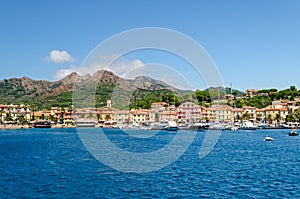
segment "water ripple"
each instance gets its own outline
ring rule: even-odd
[[[202,159],[198,159],[198,154],[205,135],[205,132],[199,132],[193,143],[183,156],[167,167],[158,171],[144,174],[124,174],[105,166],[96,160],[85,150],[74,129],[45,129],[41,130],[32,129],[26,130],[0,130],[0,192],[2,198],[32,198],[36,197],[49,198],[171,198],[300,198],[300,150],[299,137],[291,137],[287,136],[288,131],[283,130],[247,132],[243,131],[233,132],[224,132],[220,137],[219,141],[209,155]],[[144,152],[156,150],[169,143],[173,136],[167,133],[160,133],[148,139],[132,138],[125,135],[120,136],[116,130],[111,133],[107,132],[113,142],[124,149],[139,152]],[[274,142],[266,143],[264,138],[266,133],[274,138]]]

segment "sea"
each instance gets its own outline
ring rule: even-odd
[[[94,157],[81,140],[76,128],[53,129],[30,129],[0,130],[0,198],[300,198],[300,136],[288,136],[289,130],[222,131],[220,136],[215,145],[205,157],[199,158],[199,152],[208,132],[204,131],[196,132],[193,140],[184,153],[171,163],[162,168],[153,171],[143,172],[125,172],[109,166]],[[100,132],[100,129],[90,129],[91,132],[105,134],[112,143],[126,151],[143,154],[162,149],[174,139],[178,132],[160,131],[151,137],[135,136],[129,135],[118,129],[109,129]],[[132,130],[135,135],[144,135],[152,132],[145,130]],[[265,141],[266,133],[274,139],[271,143]],[[183,135],[190,136],[192,132],[183,130]],[[118,164],[118,158],[114,162]],[[166,157],[161,157],[162,161]]]

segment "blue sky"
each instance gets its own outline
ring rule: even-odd
[[[281,1],[271,0],[267,1],[251,0],[242,1],[238,0],[176,1],[167,0],[163,1],[154,0],[150,1],[87,1],[79,0],[75,1],[67,0],[41,1],[1,0],[0,7],[0,79],[27,76],[34,79],[46,79],[52,81],[57,78],[58,71],[66,69],[79,67],[85,58],[96,45],[113,35],[129,29],[145,27],[160,27],[172,29],[183,33],[194,39],[204,47],[216,64],[226,86],[232,81],[234,87],[243,90],[250,88],[276,88],[283,89],[295,84],[300,89],[300,80],[299,76],[300,68],[300,1],[294,0]],[[127,55],[128,62],[137,59],[145,63],[153,62],[171,65],[179,70],[185,67],[184,63],[163,54],[146,52]],[[64,51],[70,57],[62,60],[51,60],[49,54],[56,51],[60,53]]]

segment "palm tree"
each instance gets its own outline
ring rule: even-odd
[[[271,114],[268,114],[267,119],[267,120],[269,124],[273,122],[273,119]]]
[[[108,113],[106,116],[105,114],[105,120],[107,121],[111,119],[111,117]]]
[[[45,120],[46,118],[45,114],[42,114],[41,116],[41,120]]]
[[[34,114],[36,109],[35,106],[32,106],[32,110],[31,121],[34,121],[35,119],[35,114]]]
[[[102,120],[102,117],[99,113],[96,115],[97,118],[99,124],[100,120]]]
[[[249,120],[250,116],[249,116],[248,112],[245,112],[242,117],[243,117],[244,120]]]
[[[54,116],[51,114],[50,114],[48,119],[51,121],[53,121],[54,120]]]
[[[62,124],[64,121],[65,110],[64,107],[61,107],[59,119]]]
[[[278,112],[275,117],[275,120],[278,122],[280,122],[281,118],[280,114]]]
[[[288,122],[292,122],[294,119],[294,118],[293,114],[288,114],[285,119],[287,123]]]

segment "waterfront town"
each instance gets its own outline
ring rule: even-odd
[[[102,126],[123,125],[143,126],[153,123],[162,123],[170,121],[174,121],[178,124],[183,125],[198,123],[222,123],[226,124],[241,123],[245,121],[250,121],[255,124],[263,123],[274,127],[291,122],[298,122],[298,112],[300,109],[299,103],[300,99],[296,98],[292,100],[277,100],[272,102],[272,104],[264,108],[259,108],[248,106],[244,106],[241,108],[237,108],[230,106],[231,98],[227,96],[227,100],[223,100],[220,102],[215,102],[208,106],[201,106],[192,102],[183,102],[177,107],[170,105],[165,102],[153,102],[150,109],[142,109],[120,110],[113,108],[112,100],[107,100],[107,104],[99,108],[91,108],[57,107],[53,107],[49,110],[42,110],[36,111],[28,106],[21,104],[16,105],[12,104],[8,105],[0,104],[0,128],[22,128],[31,127],[34,122],[41,121],[48,121],[54,127],[72,127],[76,126],[76,121],[83,119],[89,119],[94,121],[96,126]],[[243,97],[251,97],[253,90],[248,89]]]

